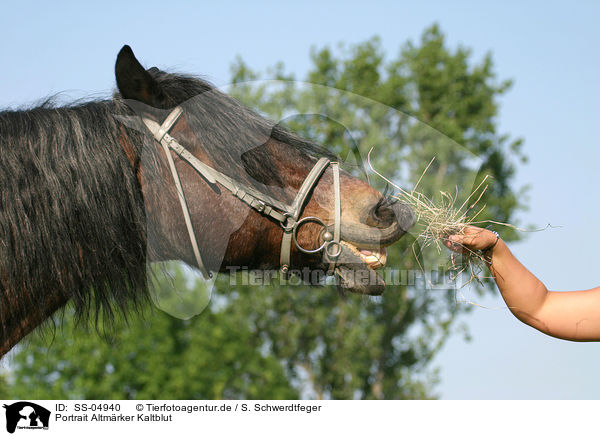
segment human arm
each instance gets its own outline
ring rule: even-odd
[[[575,341],[600,341],[600,287],[582,291],[559,292],[551,291],[513,255],[507,245],[492,232],[488,230],[470,226],[465,229],[464,235],[451,235],[447,244],[449,248],[459,251],[465,248],[472,250],[484,250],[497,242],[493,249],[489,250],[490,270],[505,302],[513,314],[521,321],[547,334],[558,338]]]

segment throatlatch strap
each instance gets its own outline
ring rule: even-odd
[[[171,172],[176,188],[192,248],[198,267],[206,280],[212,278],[212,273],[206,269],[202,260],[190,215],[189,209],[181,183],[180,178],[171,153],[168,142],[163,140],[170,130],[182,113],[182,109],[179,107],[172,111],[161,126],[156,130],[157,123],[145,118],[144,122],[153,133],[156,140],[160,142],[165,152]]]

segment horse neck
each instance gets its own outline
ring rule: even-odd
[[[7,353],[26,336],[39,326],[67,303],[69,298],[63,294],[50,294],[45,302],[40,302],[31,306],[31,310],[19,317],[12,317],[6,324],[0,340],[0,358]],[[11,307],[16,304],[13,298],[2,298],[3,313],[11,313]]]
[[[115,119],[112,106],[106,102],[94,102],[70,108],[47,109],[39,108],[25,112],[0,112],[0,184],[3,196],[0,211],[0,355],[5,353],[22,338],[72,299],[78,316],[84,317],[89,313],[121,311],[146,297],[144,222],[145,218],[139,185],[127,156],[119,142],[121,125]]]

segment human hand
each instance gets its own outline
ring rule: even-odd
[[[451,234],[445,241],[446,247],[459,253],[467,251],[485,250],[494,247],[499,239],[499,236],[495,233],[489,230],[473,226],[466,226],[463,234]]]

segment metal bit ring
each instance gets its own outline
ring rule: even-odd
[[[325,245],[324,249],[326,256],[330,259],[337,259],[340,255],[342,251],[343,248],[340,242],[334,241],[329,241],[325,243]],[[330,249],[332,246],[337,248],[337,252],[336,250],[333,255],[330,251]]]
[[[309,216],[301,219],[296,222],[293,229],[292,234],[293,241],[298,249],[302,252],[310,254],[319,252],[323,250],[327,244],[328,244],[332,241],[325,241],[317,248],[312,250],[306,249],[300,246],[297,240],[297,232],[300,225],[309,222],[314,222],[321,225],[323,228],[327,229],[327,227],[323,221],[319,218],[314,216]]]

